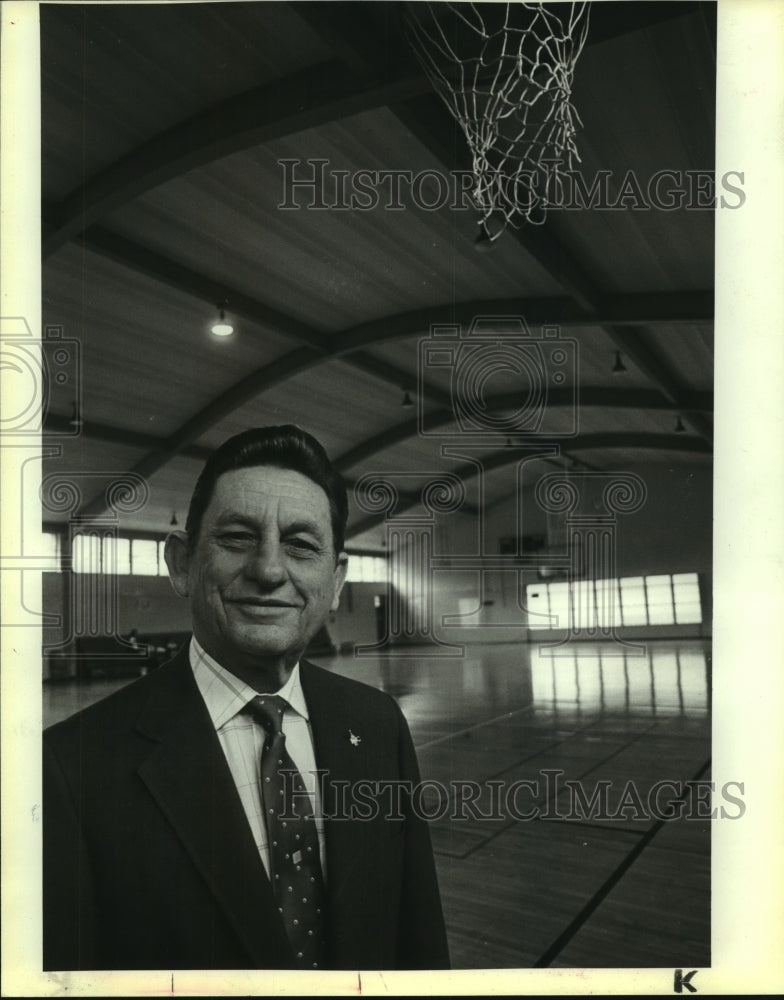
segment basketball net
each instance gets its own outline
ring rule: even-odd
[[[435,89],[461,127],[471,151],[476,185],[472,193],[481,215],[479,242],[494,242],[508,225],[543,224],[548,208],[563,202],[564,176],[579,159],[574,136],[582,123],[571,101],[573,72],[587,35],[589,2],[555,4],[529,3],[454,3],[438,1],[406,4],[406,27],[411,46]]]

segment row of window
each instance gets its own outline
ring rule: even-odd
[[[77,573],[85,573],[117,575],[168,576],[168,571],[164,557],[164,542],[152,539],[99,537],[87,535],[76,535],[73,540],[73,570]]]
[[[698,577],[697,573],[681,573],[571,582],[562,581],[527,585],[526,604],[529,614],[529,629],[589,629],[627,626],[702,623],[702,610]]]
[[[710,684],[705,649],[698,649],[649,646],[647,656],[626,656],[617,648],[610,650],[609,655],[598,652],[593,656],[584,643],[579,652],[571,656],[562,648],[556,656],[532,656],[531,661],[531,675],[534,702],[572,705],[577,702],[583,710],[594,708],[628,710],[630,706],[655,708],[657,713],[673,714],[684,711],[707,710]],[[600,645],[600,650],[608,647]]]
[[[702,610],[697,573],[680,573],[573,582],[561,581],[529,584],[526,589],[526,605],[529,616],[529,629],[568,629],[587,629],[626,626],[702,623]],[[163,540],[76,535],[73,541],[72,566],[75,573],[151,576],[167,576]],[[346,582],[387,583],[388,563],[385,556],[350,554]],[[53,565],[57,565],[60,557],[60,536],[55,533],[44,533],[44,543]]]
[[[74,573],[152,576],[169,576],[164,557],[164,541],[151,539],[103,537],[88,535],[76,535],[73,540],[72,565]],[[383,556],[350,554],[346,582],[387,582],[387,559]],[[60,557],[60,536],[54,532],[44,533],[45,555],[51,559],[53,565],[58,565]]]
[[[349,554],[349,558],[346,581],[351,582],[378,583],[386,583],[388,578],[388,562],[385,556]]]

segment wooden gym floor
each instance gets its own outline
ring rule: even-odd
[[[398,701],[411,726],[423,780],[423,808],[428,809],[454,968],[605,967],[706,967],[710,965],[710,821],[704,817],[709,807],[689,781],[710,781],[710,647],[705,641],[648,641],[644,656],[622,656],[617,648],[586,644],[567,656],[543,657],[536,646],[502,644],[468,647],[463,657],[425,658],[413,648],[406,658],[341,656],[316,659],[322,666],[389,691]],[[46,726],[128,682],[97,681],[81,687],[68,682],[44,686],[44,722]],[[606,795],[601,816],[590,808],[593,793]],[[680,809],[680,819],[662,818]]]

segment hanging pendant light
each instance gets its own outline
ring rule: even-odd
[[[226,337],[232,335],[234,331],[233,325],[226,319],[225,312],[225,306],[228,304],[224,302],[223,305],[219,305],[219,318],[212,324],[211,329],[212,334],[219,337]]]

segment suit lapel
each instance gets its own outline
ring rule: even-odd
[[[317,768],[325,772],[323,809],[325,814],[325,832],[328,891],[333,919],[338,915],[340,906],[352,895],[352,886],[361,880],[366,860],[366,824],[345,818],[350,808],[351,796],[340,788],[348,789],[357,781],[368,778],[367,743],[363,732],[363,719],[346,698],[343,689],[334,683],[329,673],[303,660],[300,665],[300,675],[310,717]]]
[[[166,676],[140,715],[137,727],[157,744],[138,770],[140,775],[237,932],[256,967],[286,967],[291,964],[289,943],[277,914],[277,906],[222,749],[192,674],[186,650],[166,669]]]

